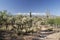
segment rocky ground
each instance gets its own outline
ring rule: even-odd
[[[39,33],[35,33],[27,35],[17,35],[16,33],[4,31],[0,31],[0,40],[44,40],[42,39],[46,40],[44,38],[49,35],[51,34],[52,35],[52,33],[55,33],[52,31],[48,32],[50,31],[40,31]],[[50,36],[50,37],[54,37],[54,36]],[[59,33],[59,35],[60,35],[60,34]]]

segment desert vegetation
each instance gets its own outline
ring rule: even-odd
[[[33,35],[31,34],[36,33],[41,30],[41,28],[44,24],[44,26],[47,25],[49,29],[50,28],[50,29],[47,30],[54,30],[51,28],[49,27],[51,26],[56,25],[58,27],[60,24],[60,20],[59,22],[60,18],[58,17],[51,19],[53,18],[48,19],[50,18],[46,16],[46,18],[41,18],[37,16],[32,16],[31,11],[29,14],[31,15],[15,15],[9,14],[9,11],[8,13],[5,9],[4,11],[0,11],[0,33],[2,37],[3,33],[8,35],[9,36],[13,37],[18,36],[18,37],[22,35],[24,36],[25,35],[31,35],[29,34]],[[24,38],[20,39],[22,40]],[[49,25],[49,26],[48,26],[48,25]]]

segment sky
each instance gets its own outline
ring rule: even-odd
[[[55,15],[60,16],[60,0],[0,0],[0,11],[4,10],[8,10],[7,11],[12,13],[13,14],[23,13],[21,14],[25,13],[29,13],[30,11],[35,14],[38,14],[36,13],[40,14],[44,14],[47,10],[48,8],[48,12],[49,11],[51,15]]]

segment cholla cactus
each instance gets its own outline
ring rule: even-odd
[[[4,18],[8,20],[6,20],[4,21],[4,20],[0,20],[2,22],[2,24],[7,25],[8,24],[8,27],[7,28],[9,29],[10,32],[12,30],[15,31],[16,33],[19,33],[20,32],[22,34],[22,33],[31,33],[31,32],[37,32],[38,28],[37,28],[37,23],[40,20],[37,18],[34,17],[34,18],[32,18],[32,15],[30,11],[30,16],[28,17],[27,16],[22,16],[22,15],[11,15],[10,16],[8,15],[8,16],[3,15],[3,17],[1,19],[4,19]],[[32,25],[33,22],[34,26]],[[0,16],[2,16],[1,14]],[[9,29],[11,27],[11,29]],[[37,19],[35,20],[35,19]],[[6,22],[6,23],[5,22]],[[5,24],[4,23],[5,23]]]

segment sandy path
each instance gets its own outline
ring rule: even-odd
[[[55,33],[47,36],[47,37],[44,38],[44,40],[60,40],[60,31],[59,33]]]

